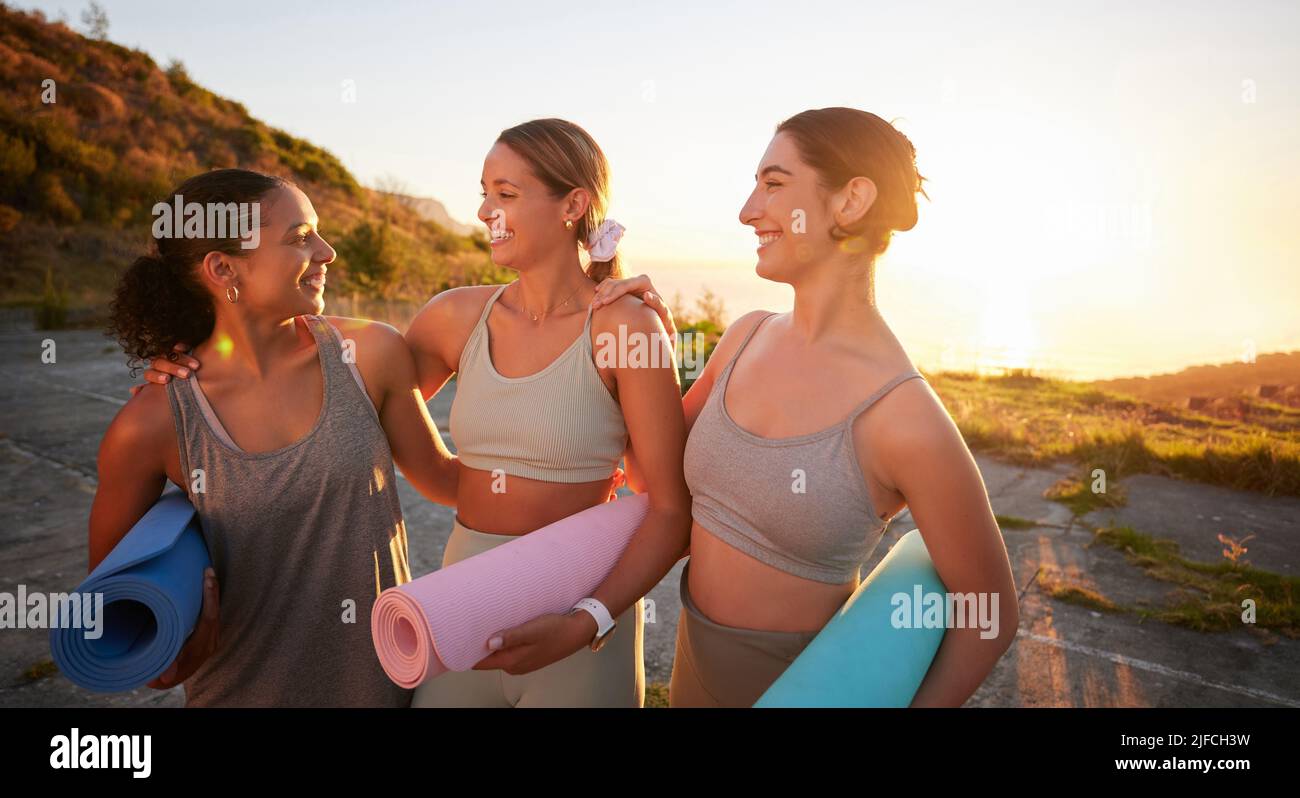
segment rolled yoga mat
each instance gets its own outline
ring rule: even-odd
[[[907,707],[921,684],[942,641],[946,627],[928,628],[915,622],[921,610],[914,607],[920,595],[936,593],[946,596],[946,589],[935,570],[919,531],[914,529],[902,537],[798,657],[753,706],[761,707]],[[895,602],[895,594],[906,595],[906,601]],[[907,624],[900,628],[895,621]]]
[[[99,693],[137,689],[162,674],[173,662],[198,621],[202,605],[204,571],[211,563],[194,508],[180,491],[169,491],[141,518],[77,589],[84,603],[96,593],[103,594],[103,610],[97,639],[86,638],[87,628],[70,628],[66,620],[50,630],[50,644],[53,660],[64,675],[79,686]]]
[[[446,671],[467,671],[491,653],[486,644],[491,634],[521,624],[544,614],[568,612],[577,601],[592,594],[614,567],[649,510],[649,495],[639,494],[589,508],[497,547],[385,591],[375,601],[371,614],[372,636],[379,659],[388,676],[398,685],[410,689]]]

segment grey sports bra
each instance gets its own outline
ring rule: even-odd
[[[685,450],[684,474],[692,495],[692,518],[716,536],[759,561],[804,578],[835,584],[853,581],[888,527],[873,507],[853,444],[853,420],[904,380],[923,376],[912,368],[890,379],[837,424],[817,432],[777,439],[760,437],[741,428],[727,413],[724,399],[731,374],[746,345],[771,314],[755,324],[720,375],[691,430]]]

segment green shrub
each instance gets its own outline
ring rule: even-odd
[[[79,207],[66,192],[58,176],[49,171],[38,176],[36,182],[36,205],[47,215],[59,221],[68,222],[77,222],[81,220],[82,215]]]
[[[166,74],[174,90],[181,95],[186,95],[195,87],[182,61],[178,59],[171,59],[166,70]]]
[[[111,151],[84,141],[60,119],[54,116],[45,116],[38,119],[34,127],[37,134],[39,147],[37,160],[43,171],[52,167],[80,173],[86,173],[99,177],[106,175],[116,163],[116,158]]]
[[[11,137],[0,130],[0,185],[7,195],[17,193],[36,169],[35,147],[30,143],[20,138]]]
[[[385,223],[376,225],[363,221],[337,242],[336,251],[351,281],[369,293],[379,295],[391,284],[398,271],[399,259],[389,225]]]

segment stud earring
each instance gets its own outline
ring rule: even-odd
[[[568,231],[573,229],[573,221],[569,219],[565,219],[565,227]]]

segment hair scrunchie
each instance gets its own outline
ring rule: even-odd
[[[586,247],[593,262],[605,262],[613,259],[619,241],[626,228],[611,218],[606,218],[594,232],[587,238]]]

